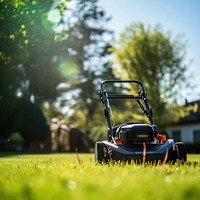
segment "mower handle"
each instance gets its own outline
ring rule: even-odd
[[[130,99],[134,98],[135,99],[143,99],[143,97],[136,94],[130,95],[116,94],[107,94],[107,98],[110,99]]]
[[[142,97],[138,95],[132,95],[116,94],[108,94],[108,98],[111,99],[124,98],[122,99],[127,98],[133,98],[142,99],[146,98],[146,92],[144,86],[140,81],[134,80],[106,80],[102,81],[100,86],[101,88],[102,93],[104,91],[104,87],[103,86],[108,83],[135,83],[139,85],[140,85],[140,86],[142,90],[143,97]]]

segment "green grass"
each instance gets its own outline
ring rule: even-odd
[[[147,165],[145,166],[132,164],[128,165],[116,164],[118,165],[104,165],[94,164],[94,154],[78,154],[83,163],[79,164],[76,154],[32,154],[28,155],[18,154],[0,154],[0,199],[5,200],[17,200],[22,199],[33,200],[43,200],[47,199],[58,200],[88,200],[92,199],[97,200],[124,200],[122,199],[130,200],[134,199],[138,200],[142,199],[155,200],[174,200],[199,199],[200,195],[200,155],[188,155],[188,162],[183,165],[176,164],[174,165]]]

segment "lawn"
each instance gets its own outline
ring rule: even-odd
[[[17,200],[22,199],[33,200],[65,200],[109,200],[113,199],[120,200],[144,199],[153,200],[174,200],[199,199],[200,195],[200,155],[188,155],[188,160],[186,164],[182,165],[178,163],[174,165],[144,165],[129,164],[103,165],[95,164],[93,154],[78,154],[79,160],[76,154],[62,153],[64,154],[0,154],[0,199],[5,200]]]

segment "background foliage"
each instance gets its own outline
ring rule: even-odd
[[[98,94],[100,82],[105,79],[137,79],[144,82],[158,125],[163,126],[176,115],[178,120],[179,113],[176,104],[180,88],[188,86],[187,67],[184,61],[186,47],[185,41],[178,37],[173,39],[170,34],[166,33],[158,26],[145,28],[143,24],[133,24],[124,31],[118,41],[114,42],[113,32],[109,29],[108,24],[111,19],[99,5],[97,0],[77,0],[75,7],[70,7],[69,1],[54,2],[53,0],[43,1],[39,0],[31,1],[24,0],[16,1],[9,1],[1,0],[0,5],[0,22],[2,26],[0,34],[0,136],[6,138],[14,132],[20,132],[25,140],[32,138],[40,140],[47,138],[49,132],[47,123],[54,117],[63,118],[68,123],[77,125],[91,140],[96,140],[106,136],[106,124],[103,120],[103,111]],[[137,109],[130,104],[114,102],[113,113],[117,118],[116,122],[123,122],[126,118],[132,121],[144,118],[140,113],[136,115]],[[118,66],[114,65],[110,60],[113,55],[117,57]],[[25,126],[32,128],[34,132],[24,128]],[[121,86],[114,89],[120,91]],[[16,116],[20,116],[20,121]]]
[[[165,33],[160,25],[145,27],[140,23],[129,25],[120,36],[120,39],[116,43],[113,51],[123,72],[121,78],[135,79],[143,82],[146,88],[149,99],[155,114],[154,116],[155,120],[158,125],[164,125],[169,117],[162,117],[164,113],[167,112],[167,104],[171,102],[177,103],[182,97],[180,92],[182,88],[188,88],[188,83],[187,66],[184,61],[185,55],[186,42],[180,37],[173,39],[171,33]]]

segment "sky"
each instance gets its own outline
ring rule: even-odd
[[[129,26],[131,23],[140,22],[147,26],[149,25],[154,26],[158,23],[162,25],[165,33],[169,31],[172,32],[172,36],[184,35],[184,39],[188,42],[186,62],[187,64],[190,60],[192,61],[188,70],[194,77],[190,79],[196,86],[193,90],[190,96],[185,97],[190,101],[200,99],[200,0],[99,0],[97,5],[102,6],[108,16],[113,16],[107,26],[115,32],[115,38],[117,39],[121,33],[125,30],[125,27]]]

